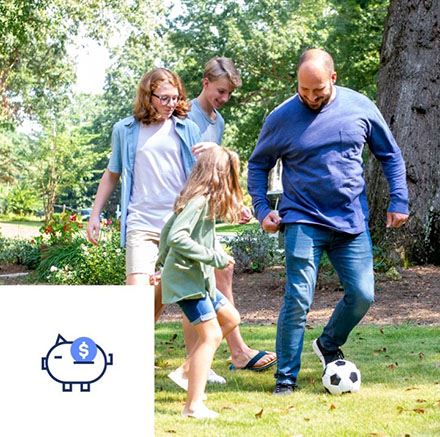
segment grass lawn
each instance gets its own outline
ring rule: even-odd
[[[250,223],[244,224],[230,224],[220,223],[216,225],[216,232],[225,233],[234,233],[238,231],[242,231],[248,229],[257,229],[261,228],[259,222],[254,219]]]
[[[155,436],[236,437],[351,436],[440,436],[440,327],[411,325],[393,326],[357,326],[343,348],[346,359],[356,363],[362,373],[362,385],[359,393],[336,396],[327,395],[321,384],[322,365],[311,349],[311,341],[320,335],[321,328],[307,329],[305,337],[301,371],[298,382],[300,390],[292,395],[277,398],[271,395],[275,381],[272,369],[260,373],[247,371],[229,371],[227,360],[229,352],[225,342],[220,346],[212,367],[221,375],[227,378],[227,385],[208,385],[206,406],[221,413],[216,420],[197,420],[181,417],[186,394],[165,375],[182,363],[185,354],[182,333],[180,324],[161,323],[156,325],[156,367],[155,392]],[[244,340],[254,348],[274,350],[276,326],[242,325],[241,332]]]
[[[13,224],[27,226],[36,227],[40,228],[43,224],[43,221],[40,219],[30,219],[26,217],[20,218],[16,217],[12,218],[9,217],[4,215],[0,215],[0,223]]]

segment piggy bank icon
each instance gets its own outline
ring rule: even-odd
[[[55,344],[48,352],[46,357],[42,357],[42,370],[46,370],[51,378],[62,384],[62,391],[71,393],[73,384],[79,384],[81,392],[90,392],[90,384],[99,380],[104,374],[108,366],[113,365],[113,354],[108,354],[108,360],[103,349],[88,337],[81,337],[73,341],[67,341],[59,334]]]

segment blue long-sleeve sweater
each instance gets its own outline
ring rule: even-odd
[[[408,214],[408,197],[405,167],[400,151],[391,132],[379,111],[372,101],[361,94],[349,89],[336,86],[336,97],[319,112],[313,112],[295,95],[276,108],[266,119],[254,151],[248,163],[248,188],[257,218],[261,222],[270,211],[267,197],[268,173],[274,166],[277,159],[281,158],[283,166],[282,181],[283,193],[279,208],[283,223],[306,223],[320,225],[338,231],[354,234],[362,232],[367,228],[368,212],[362,155],[364,144],[368,143],[371,151],[380,162],[389,185],[391,199],[388,211]]]

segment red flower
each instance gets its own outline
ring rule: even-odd
[[[82,229],[83,227],[83,225],[78,225],[78,228]]]
[[[48,226],[45,230],[46,235],[47,234],[52,233],[53,229],[52,226]]]
[[[70,217],[70,221],[74,222],[75,221],[77,220],[77,217],[73,212]]]
[[[35,242],[34,238],[33,240],[32,238],[30,241],[30,244],[34,244]]]

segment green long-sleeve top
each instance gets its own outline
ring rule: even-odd
[[[200,196],[189,201],[185,207],[178,215],[174,214],[167,223],[161,233],[157,266],[163,266],[162,273],[162,302],[169,304],[185,299],[197,299],[204,298],[208,292],[214,298],[215,286],[215,280],[213,268],[224,269],[227,264],[227,255],[221,250],[216,249],[215,234],[215,219],[207,219],[209,207],[206,197]]]

